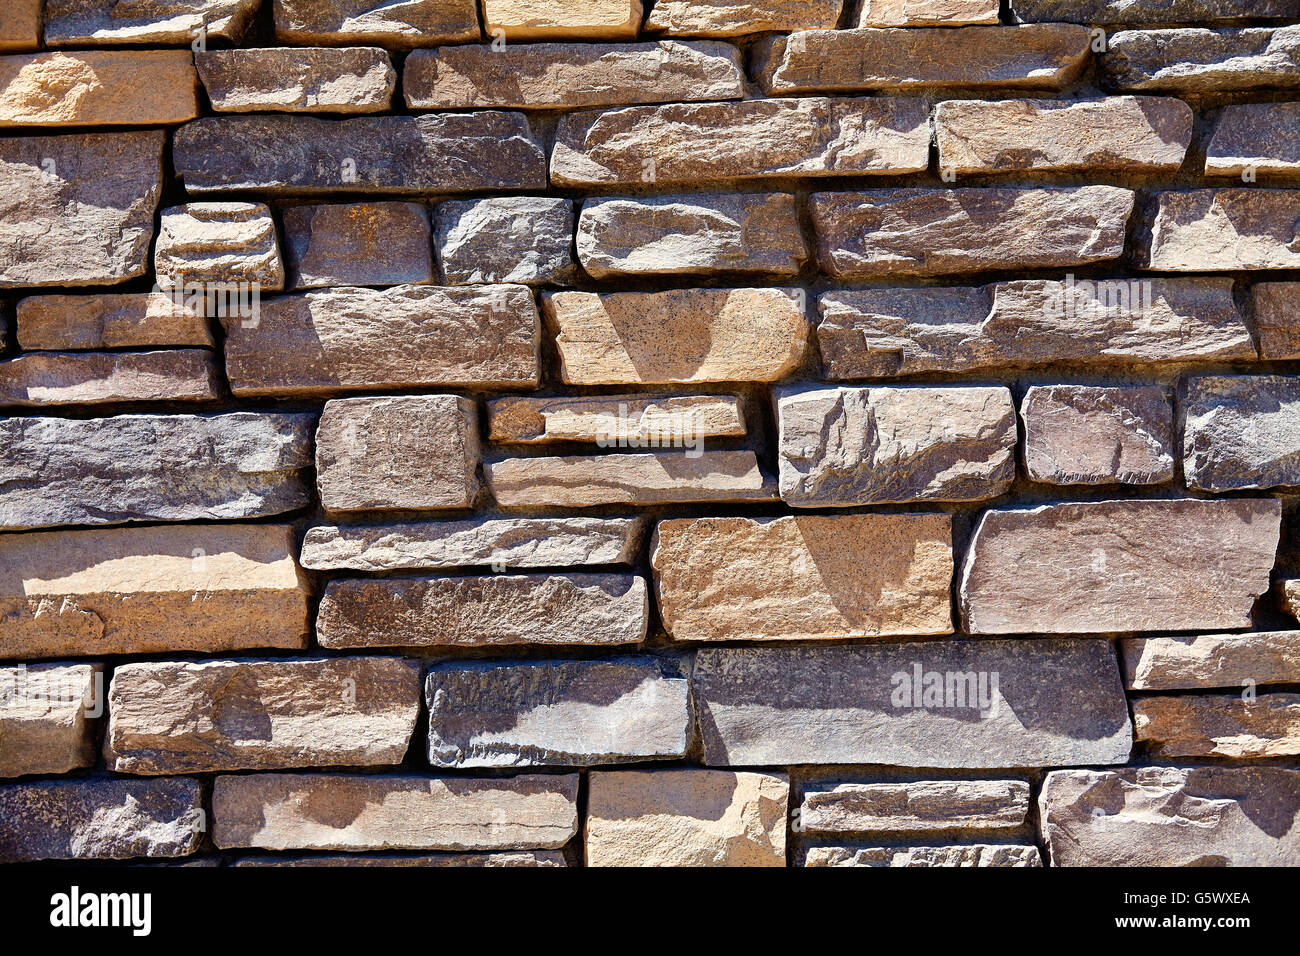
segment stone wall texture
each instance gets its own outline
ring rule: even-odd
[[[0,0],[0,861],[198,862],[221,866],[1300,866],[1300,0]]]

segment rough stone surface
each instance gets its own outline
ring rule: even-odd
[[[758,33],[835,28],[845,0],[656,0],[645,25],[645,32],[649,34],[720,37]]]
[[[960,603],[970,634],[1021,633],[1102,633],[1134,631],[1248,628],[1253,601],[1268,590],[1279,539],[1281,504],[1275,499],[1181,500],[1111,501],[1046,505],[1026,510],[989,511],[981,519],[968,550],[961,579]]]
[[[1119,641],[1128,687],[1134,690],[1168,690],[1253,687],[1257,684],[1300,683],[1300,631],[1272,631],[1235,634],[1178,635],[1144,638],[1129,638]]]
[[[1239,176],[1248,169],[1262,178],[1293,179],[1300,176],[1300,102],[1227,105],[1224,109],[1206,152],[1205,175]]]
[[[388,110],[398,77],[385,50],[366,47],[344,48],[215,50],[196,54],[194,61],[214,111],[225,113],[268,111],[355,114]]]
[[[949,593],[953,569],[950,516],[941,514],[913,515],[867,515],[742,518],[671,519],[658,523],[651,546],[651,561],[661,616],[666,631],[677,640],[800,640],[952,633]]]
[[[471,507],[478,488],[476,473],[479,455],[477,411],[473,400],[451,395],[381,398],[358,398],[328,401],[316,433],[317,483],[323,508],[329,513],[346,513]]]
[[[438,570],[462,567],[489,566],[504,568],[558,567],[634,563],[645,530],[642,519],[626,518],[554,517],[550,518],[502,518],[365,527],[347,526],[310,528],[305,535],[300,558],[303,567],[313,570],[387,571],[392,570]]]
[[[958,100],[940,103],[934,116],[940,168],[956,174],[1010,173],[1028,170],[1060,172],[1177,172],[1183,161],[1192,136],[1193,110],[1176,98],[1120,97],[1063,101],[1032,99],[994,101]]]
[[[116,667],[109,692],[109,722],[104,748],[110,770],[139,774],[352,765],[357,766],[401,764],[409,745],[418,714],[419,665],[393,657],[349,657],[337,659],[131,663]]]
[[[584,0],[579,5],[566,0],[482,0],[484,23],[489,34],[503,33],[508,41],[575,38],[632,38],[638,33],[643,17],[643,0]]]
[[[562,847],[578,832],[578,775],[526,775],[495,779],[319,774],[257,774],[217,777],[213,790],[213,840],[220,848],[253,847],[271,850],[378,850],[399,849],[473,851]]]
[[[811,789],[804,792],[799,818],[802,831],[815,834],[847,834],[880,831],[925,831],[1014,829],[1025,825],[1029,810],[1029,784],[1020,780],[954,780],[905,783],[843,783],[824,789]]]
[[[789,793],[789,780],[784,774],[684,769],[676,770],[595,772],[590,775],[585,837],[586,865],[593,867],[615,866],[624,867],[780,867],[785,865],[786,822]]]
[[[560,122],[550,168],[552,185],[565,186],[654,183],[661,185],[785,175],[816,177],[840,175],[901,174],[923,171],[928,166],[930,133],[927,105],[918,98],[810,98],[791,100],[760,99],[741,102],[628,107],[604,112],[594,111],[566,115]]]
[[[859,388],[829,388],[784,390],[776,393],[779,445],[780,492],[784,501],[797,507],[846,506],[924,501],[971,501],[995,497],[1007,491],[1015,478],[1017,431],[1015,404],[1007,388]]]
[[[804,865],[810,867],[1036,867],[1043,866],[1038,847],[996,844],[971,844],[957,846],[891,847],[887,848],[813,847],[808,850]]]
[[[295,857],[277,854],[258,857],[246,857],[236,860],[232,865],[236,867],[308,867],[349,868],[353,867],[408,868],[438,867],[461,868],[468,867],[477,868],[568,867],[563,852],[552,850],[457,854],[451,853],[368,856],[354,853],[335,855],[318,854],[309,856]]]
[[[1014,641],[951,641],[826,647],[701,649],[692,676],[692,694],[703,739],[704,762],[709,765],[880,764],[908,767],[995,768],[1124,763],[1129,759],[1132,740],[1128,708],[1113,651],[1107,641],[1082,639]]]
[[[1032,22],[1074,22],[1088,24],[1156,24],[1187,22],[1212,22],[1243,19],[1291,18],[1295,16],[1294,0],[1141,0],[1137,2],[1130,0],[1011,0],[1011,12],[1014,20]]]
[[[1107,36],[1107,52],[1099,56],[1099,73],[1112,88],[1123,90],[1145,90],[1182,93],[1223,92],[1261,88],[1300,88],[1300,25],[1287,27],[1210,30],[1199,28],[1115,32]]]
[[[205,822],[199,781],[183,778],[147,780],[89,779],[8,784],[0,786],[0,863],[54,860],[125,859],[139,857],[170,858],[190,855],[200,847]]]
[[[794,371],[803,361],[808,331],[801,289],[686,289],[645,293],[558,292],[543,297],[543,309],[548,327],[556,336],[563,382],[570,385],[631,384],[641,385],[739,381],[772,382]]]
[[[539,574],[421,579],[403,578],[333,580],[327,585],[317,620],[317,641],[325,648],[404,646],[599,645],[637,644],[645,639],[649,612],[649,597],[645,579],[628,575],[600,574],[543,575]]]
[[[1300,282],[1263,282],[1254,284],[1251,290],[1255,323],[1259,339],[1260,357],[1267,360],[1288,360],[1300,358]]]
[[[1219,757],[1238,758],[1293,757],[1300,755],[1300,693],[1269,693],[1244,701],[1241,696],[1193,695],[1144,697],[1133,701],[1134,728],[1138,742],[1146,745],[1149,754],[1161,758]]]
[[[1232,188],[1157,193],[1151,213],[1148,244],[1139,252],[1145,266],[1150,269],[1180,272],[1300,268],[1300,246],[1296,239],[1296,223],[1300,218],[1300,191],[1278,189]]]
[[[478,112],[439,115],[364,117],[340,120],[290,115],[227,116],[202,118],[177,130],[173,138],[173,163],[189,192],[253,191],[275,195],[314,195],[334,193],[427,194],[509,189],[543,189],[547,183],[545,159],[522,113]]]
[[[861,28],[882,27],[956,26],[979,24],[997,24],[999,17],[999,0],[862,0],[858,13],[857,26]]]
[[[198,349],[131,353],[31,353],[0,362],[0,406],[49,406],[144,401],[205,401],[218,399],[222,391],[212,352]]]
[[[126,3],[121,0],[45,0],[45,43],[50,46],[91,46],[129,44],[155,44],[189,46],[203,30],[208,40],[240,41],[254,17],[262,0],[136,0]]]
[[[178,124],[198,116],[197,77],[189,51],[149,50],[145,51],[105,51],[49,52],[25,55],[0,56],[0,127],[157,125]]]
[[[258,647],[295,649],[307,646],[309,584],[294,562],[295,536],[292,527],[280,525],[193,525],[0,535],[0,658],[26,659],[173,652],[219,652]]]
[[[621,448],[701,446],[706,437],[743,437],[747,431],[739,399],[733,396],[697,395],[646,397],[639,394],[550,398],[505,398],[489,401],[489,439],[494,442],[533,444],[576,441]]]
[[[155,269],[162,289],[183,289],[191,283],[246,283],[270,292],[284,289],[285,277],[275,223],[269,207],[261,203],[203,202],[162,210],[160,230],[154,253]]]
[[[539,319],[530,291],[524,286],[485,286],[457,289],[405,285],[386,289],[341,288],[273,299],[262,304],[259,323],[230,321],[225,344],[227,375],[236,396],[321,396],[361,390],[447,386],[472,387],[536,387],[538,380]]]
[[[311,465],[312,414],[235,412],[216,415],[133,415],[81,420],[36,417],[0,418],[0,528],[18,529],[67,524],[116,524],[139,521],[252,518],[282,513],[307,505],[307,493],[298,471]]]
[[[430,671],[424,686],[429,717],[428,758],[433,767],[453,769],[546,766],[579,766],[683,758],[690,740],[691,724],[688,681],[676,661],[641,657],[582,661],[533,661],[439,665]]]
[[[17,307],[18,342],[24,350],[81,350],[175,346],[213,346],[213,336],[202,310],[163,293],[129,293],[119,294],[76,296],[51,295],[30,297],[20,300]]]
[[[0,50],[35,50],[40,44],[43,0],[10,0],[0,12]]]
[[[445,47],[414,53],[406,60],[404,90],[407,106],[413,109],[459,109],[481,107],[533,109],[583,109],[631,104],[739,99],[743,96],[744,76],[740,51],[728,44],[709,42],[694,44],[666,41],[630,44],[508,44],[503,49],[472,45]]]
[[[439,204],[436,214],[437,245],[443,278],[449,285],[495,282],[564,284],[577,275],[572,253],[575,214],[572,200],[541,197],[497,197],[479,200],[455,201]]]
[[[793,195],[771,193],[633,199],[618,198],[593,200],[584,203],[577,234],[577,252],[584,269],[596,280],[626,275],[684,275],[719,272],[745,272],[790,276],[798,274],[807,255]]]
[[[1031,480],[1059,485],[1123,483],[1128,484],[1160,484],[1174,479],[1174,426],[1171,393],[1161,386],[1098,387],[1067,385],[1030,387],[1022,401],[1021,414],[1024,422],[1026,471]]]
[[[1040,823],[1052,866],[1300,866],[1300,802],[1300,771],[1278,767],[1212,767],[1146,767],[1107,771],[1083,770],[1055,770],[1046,776],[1039,799]]]
[[[959,190],[904,187],[843,193],[814,193],[809,202],[817,238],[817,255],[823,271],[834,278],[877,278],[896,275],[933,275],[994,270],[1075,266],[1117,259],[1123,254],[1126,225],[1134,204],[1134,192],[1123,188],[1096,185],[1073,188],[964,188]]]
[[[429,215],[425,207],[416,203],[376,202],[333,205],[302,205],[284,209],[284,249],[288,289],[296,290],[335,286],[381,286],[435,282],[432,257]]]
[[[9,778],[32,774],[58,774],[94,764],[93,715],[103,713],[103,666],[99,664],[39,664],[0,668],[0,777]]]
[[[0,288],[21,287],[112,285],[145,274],[154,233],[154,217],[162,185],[162,157],[166,136],[162,131],[0,138],[0,194],[6,198],[0,210]]]
[[[1288,375],[1264,376],[1209,376],[1186,379],[1183,385],[1184,439],[1183,448],[1184,470],[1189,487],[1213,491],[1224,491],[1300,485],[1300,380]]]
[[[388,0],[273,0],[276,37],[281,42],[299,45],[353,46],[370,43],[399,50],[448,42],[477,41],[481,36],[475,0],[406,0],[396,4]]]

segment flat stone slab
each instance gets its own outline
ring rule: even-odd
[[[1300,631],[1267,631],[1233,634],[1178,635],[1122,639],[1119,644],[1127,678],[1126,687],[1135,690],[1169,690],[1253,687],[1257,684],[1300,683]]]
[[[1149,214],[1150,228],[1138,253],[1139,265],[1155,270],[1185,272],[1254,269],[1294,269],[1300,266],[1300,251],[1295,240],[1295,222],[1300,216],[1300,193],[1286,189],[1229,188],[1157,193]]]
[[[906,783],[841,783],[826,789],[806,789],[798,815],[802,831],[811,834],[848,834],[880,831],[922,832],[960,830],[990,830],[1015,829],[1024,825],[1028,819],[1030,790],[1027,782],[1020,780],[938,780]]]
[[[22,349],[50,351],[197,346],[212,347],[214,338],[203,311],[163,293],[120,293],[116,294],[78,296],[46,295],[23,298],[17,304],[18,341]]]
[[[1266,693],[1245,700],[1241,695],[1191,695],[1142,697],[1133,701],[1134,727],[1137,741],[1145,745],[1149,754],[1159,758],[1222,757],[1244,759],[1300,756],[1300,693]]]
[[[103,664],[95,663],[23,665],[0,667],[0,778],[10,778],[33,774],[58,774],[93,765],[95,761],[95,716],[103,714],[104,696]]]
[[[489,441],[502,443],[539,444],[574,441],[593,443],[605,448],[647,448],[668,447],[701,448],[705,437],[743,437],[747,431],[739,398],[734,396],[690,395],[652,397],[630,394],[600,396],[569,396],[554,398],[503,398],[489,401]]]
[[[1038,847],[1003,844],[968,844],[955,846],[891,847],[817,847],[809,848],[803,865],[809,867],[1014,867],[1018,868],[1043,867]]]
[[[282,43],[298,45],[349,46],[370,43],[399,50],[448,42],[477,41],[481,37],[476,0],[406,0],[396,5],[388,0],[275,0],[274,9],[276,40]]]
[[[199,116],[198,79],[189,50],[100,50],[0,56],[0,127],[68,127],[169,125],[186,122]],[[150,77],[148,83],[140,83],[141,75]]]
[[[505,196],[476,200],[452,201],[439,204],[436,211],[436,231],[439,265],[443,279],[448,285],[491,282],[561,285],[568,283],[579,274],[572,254],[575,214],[573,200],[546,197]]]
[[[388,111],[398,76],[386,51],[371,47],[278,49],[269,48],[214,50],[195,54],[194,61],[214,112],[237,113],[264,111],[352,114]]]
[[[63,353],[28,353],[0,363],[0,406],[44,407],[49,406],[162,401],[187,402],[215,401],[221,397],[224,387],[212,353],[208,350],[191,349],[171,351],[100,353],[77,352]]]
[[[1215,22],[1244,19],[1281,19],[1295,17],[1295,8],[1291,0],[1159,0],[1155,2],[1133,2],[1129,0],[1010,0],[1013,20],[1024,22],[1073,22],[1087,24],[1154,24],[1200,22]]]
[[[45,0],[44,40],[47,46],[91,46],[129,44],[148,44],[190,46],[199,31],[204,31],[208,39],[238,42],[252,22],[260,5],[260,0],[143,0],[136,0],[124,6],[121,0]]]
[[[1174,480],[1174,415],[1171,392],[1163,386],[1100,387],[1067,385],[1029,387],[1020,405],[1025,437],[1024,453],[1027,473],[1031,480],[1059,485],[1124,483],[1129,484],[1158,484]]]
[[[1210,376],[1189,378],[1183,381],[1182,405],[1184,416],[1183,460],[1188,487],[1221,491],[1300,485],[1300,382],[1290,375],[1259,376]]]
[[[435,282],[429,216],[425,207],[419,203],[375,202],[330,205],[324,204],[294,206],[284,210],[284,257],[289,291],[334,286],[383,286]]]
[[[738,36],[757,33],[836,28],[844,0],[720,0],[656,0],[644,27],[645,33],[687,36]]]
[[[578,5],[565,0],[482,0],[484,25],[489,35],[503,35],[508,41],[576,38],[631,38],[636,36],[643,18],[643,0],[586,0]]]
[[[1206,152],[1205,174],[1239,177],[1248,170],[1261,179],[1272,178],[1290,180],[1300,177],[1300,136],[1295,132],[1300,126],[1300,103],[1284,103],[1236,104],[1225,106]]]
[[[321,854],[296,857],[279,854],[239,858],[230,865],[236,867],[279,867],[348,868],[357,867],[402,868],[446,867],[451,868],[510,868],[565,867],[569,865],[561,851],[551,850],[534,850],[473,853],[391,854],[368,856],[364,854],[348,853],[335,855]]]
[[[1300,26],[1284,27],[1210,30],[1201,28],[1120,31],[1108,35],[1106,52],[1098,56],[1099,75],[1110,88],[1122,90],[1145,90],[1180,93],[1227,92],[1260,88],[1300,88]]]

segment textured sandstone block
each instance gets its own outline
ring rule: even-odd
[[[6,199],[0,211],[0,287],[77,286],[111,285],[146,274],[162,180],[162,157],[166,134],[160,130],[123,133],[81,134],[47,137],[19,137],[0,139],[0,192]]]
[[[544,189],[547,184],[545,156],[535,141],[523,113],[478,112],[439,115],[364,117],[340,120],[290,115],[221,116],[200,119],[177,130],[173,138],[173,163],[187,190],[195,194],[246,189],[272,195],[316,195],[334,193],[425,194],[515,189]]]
[[[275,49],[271,48],[216,50],[195,54],[195,64],[214,110],[225,114],[264,111],[354,114],[388,110],[398,77],[385,50],[367,47],[344,48]]]
[[[213,841],[220,848],[254,847],[272,850],[380,850],[397,849],[477,851],[563,847],[578,831],[577,797],[578,775],[522,775],[509,778],[485,779],[325,774],[256,774],[218,777],[213,786]]]
[[[959,174],[1001,173],[1028,170],[1060,172],[1178,171],[1191,140],[1193,116],[1190,106],[1175,98],[1117,96],[1097,99],[1069,100],[1016,99],[997,101],[957,100],[940,103],[934,115],[940,168]]]
[[[403,578],[332,580],[326,588],[317,620],[317,640],[326,648],[527,645],[616,645],[641,643],[646,635],[650,596],[644,579],[627,575],[601,574],[544,575],[540,574],[421,579]]]
[[[564,867],[569,866],[562,852],[553,850],[455,854],[449,853],[369,856],[352,853],[333,855],[320,854],[300,857],[288,857],[281,855],[269,855],[261,857],[243,857],[230,864],[236,867],[350,867],[413,868],[432,867],[479,868]]]
[[[1083,281],[1021,280],[977,288],[864,289],[828,292],[818,299],[822,318],[816,330],[826,376],[833,379],[870,378],[940,371],[951,372],[1004,366],[1029,367],[1063,362],[1082,365],[1115,364],[1126,366],[1223,359],[1255,359],[1253,340],[1234,303],[1231,278],[1202,277]]]
[[[771,382],[796,370],[804,358],[808,329],[801,289],[687,289],[645,293],[558,292],[543,296],[543,309],[549,330],[555,332],[563,382],[573,385],[622,384],[645,385],[736,381]]]
[[[1126,226],[1134,204],[1134,192],[1113,186],[1086,186],[1074,188],[1013,189],[999,188],[930,189],[909,187],[838,193],[814,193],[810,198],[810,209],[817,237],[817,253],[822,269],[831,276],[847,278],[875,278],[896,275],[930,275],[1016,268],[1064,267],[1117,259],[1123,254]]]
[[[1184,416],[1183,460],[1188,487],[1220,491],[1300,485],[1300,381],[1293,376],[1212,376],[1184,379],[1182,401]]]
[[[82,420],[30,417],[0,419],[0,528],[17,529],[67,524],[118,524],[139,521],[171,521],[251,518],[283,513],[307,505],[308,495],[298,472],[311,464],[311,431],[315,415],[236,412],[217,415],[132,415]]]
[[[735,36],[756,33],[820,29],[833,29],[837,25],[844,0],[656,0],[644,27],[646,33],[688,36]]]
[[[202,309],[160,292],[77,296],[49,295],[20,299],[17,308],[18,342],[24,350],[82,350],[171,346],[213,346],[213,337]]]
[[[994,768],[1127,763],[1132,741],[1129,714],[1114,654],[1107,641],[1081,639],[1006,641],[937,641],[834,646],[703,649],[697,655],[692,677],[692,695],[703,739],[704,762],[709,765],[880,764],[909,767]]]
[[[537,385],[540,324],[532,294],[523,286],[486,286],[458,289],[405,285],[386,289],[341,288],[273,299],[261,305],[260,322],[233,321],[228,324],[225,346],[227,372],[233,393],[242,396],[321,396],[361,390],[449,386],[495,388]]]
[[[1200,695],[1143,697],[1133,701],[1134,726],[1137,740],[1146,744],[1150,754],[1157,757],[1217,757],[1240,758],[1293,757],[1300,754],[1300,695],[1292,693],[1269,693],[1244,701],[1240,696]]]
[[[0,363],[0,406],[51,406],[143,401],[205,401],[218,399],[223,388],[210,350],[187,350],[128,353],[29,353]]]
[[[587,866],[734,867],[784,867],[789,783],[785,774],[683,769],[677,770],[592,772],[584,836]]]
[[[1014,829],[1025,825],[1029,810],[1029,784],[1020,780],[942,780],[905,783],[843,783],[824,789],[808,789],[804,794],[799,819],[803,832],[821,834],[846,834],[877,831],[925,831]]]
[[[617,504],[640,505],[710,501],[770,501],[776,498],[775,486],[762,474],[754,451],[725,451],[634,453],[582,456],[516,458],[484,463],[484,474],[498,505],[507,508],[555,507],[580,508]]]
[[[323,660],[262,660],[132,663],[117,666],[109,691],[109,722],[104,747],[108,767],[117,772],[153,775],[183,770],[200,772],[321,766],[398,764],[404,759],[419,711],[419,663],[391,657],[349,657]]]
[[[1295,131],[1300,128],[1300,102],[1228,105],[1224,108],[1206,153],[1205,174],[1239,176],[1248,169],[1260,178],[1293,179],[1300,176],[1300,136]]]
[[[572,255],[575,212],[572,201],[565,199],[517,196],[446,202],[439,205],[436,212],[437,244],[441,269],[446,282],[451,285],[487,282],[549,283],[564,284],[577,274]]]
[[[294,562],[295,536],[292,527],[280,525],[177,525],[158,527],[0,535],[0,659],[177,652],[220,652],[246,648],[302,648],[307,645],[309,584]]]
[[[636,518],[551,517],[479,519],[445,522],[425,522],[375,527],[317,527],[307,530],[300,558],[303,567],[315,570],[387,571],[392,570],[438,570],[489,565],[501,568],[555,567],[634,563],[640,548],[645,523]]]
[[[504,33],[507,42],[572,38],[634,38],[643,20],[643,0],[585,0],[577,4],[564,0],[482,0],[484,23],[489,34]]]
[[[671,197],[646,199],[618,198],[591,200],[584,203],[577,233],[577,254],[586,272],[598,279],[629,275],[684,275],[719,272],[750,272],[789,276],[797,275],[807,255],[794,197],[785,193]]]
[[[42,13],[42,0],[10,0],[0,12],[0,50],[33,50],[40,46]]]
[[[892,847],[888,848],[818,847],[809,848],[803,866],[815,867],[1042,867],[1042,862],[1038,847],[996,844],[971,844],[967,845],[936,847]]]
[[[971,501],[995,497],[1007,491],[1015,479],[1017,431],[1015,404],[1007,388],[830,388],[781,390],[775,394],[779,439],[780,492],[784,501],[797,507],[845,506],[922,501]]]
[[[45,0],[45,43],[50,46],[86,46],[129,44],[148,44],[189,46],[202,32],[210,40],[239,41],[252,21],[260,5],[261,0],[75,0]]]
[[[1300,771],[1278,767],[1212,767],[1143,767],[1111,771],[1057,770],[1046,775],[1039,799],[1040,825],[1052,866],[1300,866],[1300,808],[1294,796],[1300,789]]]
[[[646,657],[597,660],[451,664],[434,667],[426,677],[425,694],[429,717],[428,758],[435,768],[461,769],[486,767],[577,766],[683,758],[691,738],[691,720],[688,681],[676,661]]]
[[[1160,484],[1174,479],[1174,431],[1172,398],[1168,390],[1161,386],[1103,387],[1062,385],[1030,387],[1022,401],[1021,414],[1024,421],[1026,469],[1031,480],[1053,484]]]
[[[1011,0],[1011,10],[1014,20],[1033,22],[1075,22],[1087,24],[1154,24],[1188,22],[1211,22],[1249,18],[1263,19],[1295,17],[1294,0],[1141,0],[1137,2],[1130,0]]]
[[[200,115],[197,94],[198,80],[189,51],[152,50],[148,51],[105,51],[51,52],[22,55],[0,56],[0,127],[43,126],[163,125],[183,123]]]
[[[205,823],[200,782],[186,777],[148,780],[88,779],[9,784],[0,786],[0,862],[180,857],[196,852],[201,842]]]
[[[1080,76],[1088,62],[1090,37],[1086,28],[1077,25],[1048,24],[1017,27],[971,26],[952,29],[872,29],[808,31],[761,40],[753,50],[755,78],[767,95],[878,90],[892,91],[928,87],[1062,89]]]
[[[478,40],[481,36],[475,0],[407,0],[395,4],[387,0],[273,0],[276,37],[279,42],[298,45],[352,46],[369,43],[400,50],[440,43]]]
[[[1025,510],[988,511],[979,522],[967,554],[960,587],[961,607],[970,633],[1093,633],[1250,627],[1253,601],[1267,590],[1279,540],[1280,502],[1272,499],[1111,501],[1047,505]]]
[[[533,109],[583,109],[631,104],[741,99],[744,91],[744,75],[740,52],[729,44],[709,42],[695,44],[669,41],[629,44],[537,43],[500,47],[468,45],[444,47],[414,52],[406,62],[403,88],[409,109],[458,109],[482,107]]]
[[[489,401],[489,440],[495,442],[531,444],[577,441],[621,448],[665,447],[702,447],[704,437],[743,437],[747,430],[739,399],[733,396],[695,395],[648,397],[637,395],[607,395],[548,398],[505,398]]]
[[[861,0],[857,22],[858,28],[887,27],[955,26],[978,24],[997,24],[999,17],[999,5],[997,0]]]
[[[1300,631],[1272,631],[1235,634],[1180,635],[1144,638],[1127,638],[1120,641],[1129,690],[1172,690],[1210,688],[1252,687],[1256,684],[1300,683]]]
[[[0,667],[0,777],[8,778],[31,774],[57,774],[93,765],[95,758],[93,718],[103,713],[103,664],[47,664]]]
[[[1266,360],[1276,360],[1300,358],[1300,282],[1266,282],[1255,284],[1251,290],[1255,323],[1259,339],[1260,357]]]
[[[1150,269],[1180,272],[1252,269],[1294,269],[1300,266],[1300,248],[1296,240],[1296,222],[1300,217],[1300,191],[1279,189],[1234,188],[1157,193],[1151,215],[1148,245],[1138,252],[1143,264]]]
[[[1211,30],[1202,28],[1120,31],[1107,36],[1107,51],[1099,56],[1099,73],[1111,88],[1123,90],[1153,90],[1182,93],[1223,92],[1261,88],[1300,88],[1300,26],[1285,27]]]
[[[203,202],[163,210],[154,261],[159,283],[164,289],[182,287],[192,283],[247,283],[271,292],[284,289],[285,278],[275,223],[269,207],[262,203]]]
[[[677,640],[796,640],[952,633],[949,593],[952,574],[951,523],[949,515],[871,515],[672,519],[657,524],[651,546],[651,559],[660,611],[666,631]]]
[[[652,183],[662,185],[789,175],[816,177],[840,175],[900,174],[924,171],[928,167],[930,134],[927,105],[917,98],[807,98],[792,100],[759,99],[735,103],[678,104],[575,113],[560,120],[550,170],[552,185],[569,186]]]
[[[338,399],[326,403],[316,435],[317,482],[322,505],[328,513],[341,513],[471,507],[478,488],[476,473],[479,456],[477,409],[473,400],[453,395]]]
[[[335,286],[383,286],[434,282],[429,216],[425,207],[417,203],[375,202],[333,205],[302,205],[284,209],[284,247],[288,289],[296,290]]]

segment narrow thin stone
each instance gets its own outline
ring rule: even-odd
[[[502,443],[543,444],[568,441],[593,442],[603,447],[632,448],[659,447],[701,447],[704,437],[744,437],[746,428],[739,398],[732,396],[696,395],[645,397],[638,394],[552,398],[505,398],[489,401],[489,441]]]
[[[1248,688],[1257,684],[1300,683],[1300,631],[1269,631],[1235,634],[1177,635],[1143,638],[1124,638],[1120,643],[1129,690],[1176,690],[1210,688]]]
[[[366,47],[347,48],[285,49],[266,48],[218,50],[196,53],[194,60],[214,111],[224,113],[271,111],[351,114],[381,112],[390,108],[397,77],[386,50]]]
[[[1133,700],[1134,726],[1137,740],[1155,757],[1210,757],[1245,758],[1294,757],[1300,754],[1300,693],[1268,693],[1245,699],[1241,696],[1193,695],[1143,697]]]
[[[909,783],[842,783],[826,789],[805,789],[799,819],[804,832],[823,834],[846,834],[879,831],[929,831],[1014,829],[1025,825],[1029,810],[1029,784],[1020,780],[940,780]]]
[[[254,18],[262,0],[135,0],[125,4],[120,0],[46,0],[44,38],[47,46],[95,46],[127,44],[189,46],[201,35],[208,40],[222,40],[238,44]]]
[[[22,298],[17,305],[18,342],[23,350],[82,350],[194,346],[209,347],[213,345],[212,333],[202,308],[161,293],[126,293],[82,296],[47,295]]]
[[[1043,866],[1038,847],[1001,844],[969,844],[956,846],[890,847],[857,848],[853,847],[813,847],[808,849],[804,864],[808,867],[1005,867],[1028,868]]]
[[[28,353],[0,363],[0,406],[47,406],[158,401],[196,402],[217,400],[224,390],[211,351],[197,349],[130,353]]]

